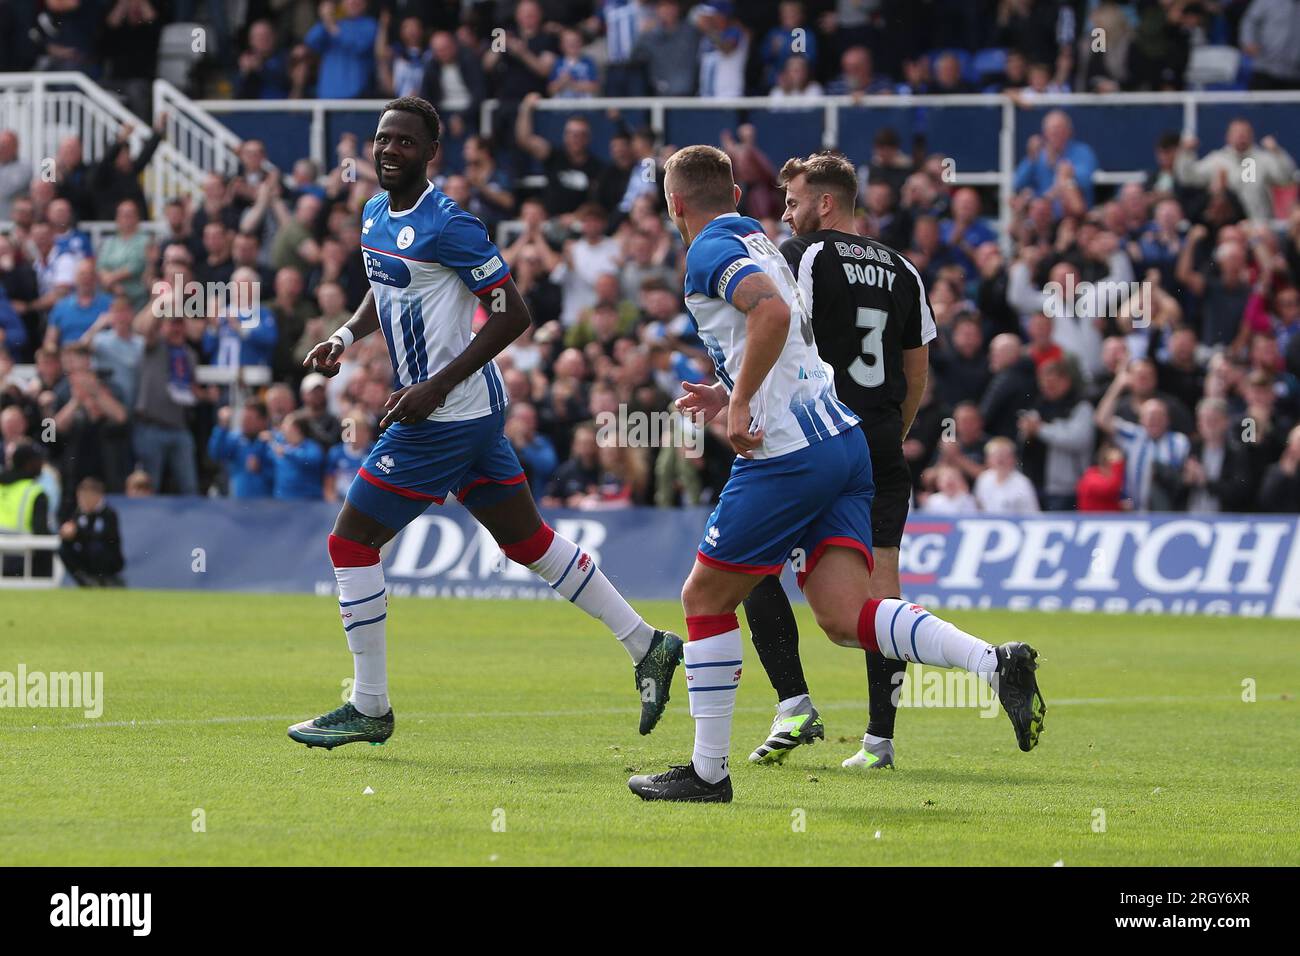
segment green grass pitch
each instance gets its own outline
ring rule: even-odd
[[[105,706],[97,721],[66,709],[0,709],[0,860],[9,865],[230,864],[710,864],[1279,865],[1300,863],[1300,733],[1300,623],[1283,621],[984,612],[950,613],[951,620],[989,640],[1029,639],[1044,657],[1041,679],[1049,709],[1044,740],[1033,754],[1020,754],[1005,716],[982,720],[975,709],[904,709],[899,713],[899,770],[862,775],[840,769],[866,724],[862,655],[829,645],[800,608],[806,671],[827,725],[827,744],[798,750],[783,768],[754,767],[744,759],[769,726],[773,695],[749,646],[733,735],[735,803],[725,806],[643,804],[625,789],[630,772],[661,769],[689,755],[692,730],[682,673],[663,722],[650,738],[637,736],[637,698],[627,657],[602,627],[561,602],[471,602],[398,598],[389,610],[389,669],[398,729],[387,745],[308,750],[285,737],[286,725],[336,706],[352,666],[331,597],[63,591],[0,596],[0,671],[103,671]],[[679,629],[680,609],[670,603],[639,602],[649,620]],[[1256,701],[1242,701],[1247,678],[1256,681]]]

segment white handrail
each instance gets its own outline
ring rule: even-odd
[[[42,161],[53,158],[62,139],[74,133],[81,138],[84,162],[93,162],[103,156],[106,144],[112,140],[121,126],[129,124],[135,127],[131,135],[132,146],[140,147],[147,137],[147,124],[85,75],[79,72],[63,71],[44,73],[0,73],[0,125],[13,129],[19,134],[19,155],[38,170]]]
[[[7,553],[23,553],[23,575],[16,577],[0,577],[0,588],[27,589],[41,589],[57,587],[61,585],[64,574],[64,567],[58,557],[61,541],[58,535],[15,534],[7,532],[0,532],[0,557]],[[37,551],[47,551],[52,553],[52,575],[47,578],[33,577],[32,572],[33,554]]]
[[[1017,100],[1009,93],[975,93],[971,94],[914,94],[830,95],[811,100],[805,105],[787,100],[777,101],[768,96],[753,96],[729,98],[671,97],[609,97],[540,99],[534,106],[539,110],[559,111],[624,109],[649,111],[656,107],[694,110],[771,108],[776,105],[787,110],[855,107],[965,107],[980,106],[997,107]],[[1025,108],[1044,106],[1093,106],[1180,105],[1187,102],[1207,104],[1300,103],[1300,90],[1275,91],[1190,91],[1091,93],[1045,93],[1022,99],[1019,105]],[[314,109],[357,111],[378,110],[388,99],[302,99],[256,100],[206,99],[193,101],[195,105],[212,112],[308,112]]]
[[[1183,132],[1195,134],[1199,105],[1300,104],[1300,91],[1179,91],[1138,93],[1052,93],[1023,98],[1004,93],[913,95],[826,96],[805,105],[779,101],[782,110],[823,111],[823,147],[838,146],[845,121],[840,110],[969,107],[998,108],[998,158],[995,168],[959,170],[958,183],[998,187],[998,218],[1006,242],[1015,163],[1017,111],[1024,108],[1181,105]],[[379,112],[385,99],[257,100],[193,100],[165,80],[154,80],[154,113],[167,112],[164,136],[147,176],[155,216],[160,216],[162,203],[178,194],[200,195],[203,177],[214,171],[227,176],[239,168],[235,151],[241,140],[216,117],[231,112],[311,113],[309,154],[322,170],[331,166],[325,132],[330,111]],[[88,161],[102,153],[108,131],[121,122],[141,123],[128,110],[79,72],[39,74],[0,73],[0,125],[18,129],[24,158],[34,161],[52,155],[58,139],[68,133],[67,122],[83,130],[83,149]],[[723,99],[702,99],[697,97],[544,99],[534,105],[539,112],[646,111],[653,131],[663,136],[667,111],[772,109],[779,104],[766,95]],[[1137,180],[1142,170],[1099,170],[1096,182],[1110,184]],[[489,129],[498,101],[485,100],[480,115],[482,129]],[[137,143],[144,134],[138,128],[131,136]]]
[[[166,115],[160,151],[167,164],[167,172],[153,180],[153,200],[155,209],[160,211],[164,202],[186,192],[196,198],[201,197],[203,178],[213,172],[228,176],[239,168],[236,153],[241,140],[205,109],[166,80],[155,79],[152,87],[154,116]]]

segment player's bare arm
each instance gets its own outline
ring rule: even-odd
[[[367,290],[362,302],[350,320],[325,341],[314,346],[304,360],[304,366],[331,377],[339,370],[342,355],[350,344],[378,330],[379,320],[372,290]]]
[[[789,307],[770,277],[761,273],[751,273],[740,281],[732,297],[733,306],[746,315],[747,343],[740,370],[732,392],[728,412],[728,437],[738,454],[746,458],[762,444],[762,431],[751,434],[749,403],[777,361],[785,345],[791,319]]]
[[[531,320],[529,311],[511,277],[504,284],[478,296],[491,316],[464,350],[442,369],[425,381],[398,390],[390,397],[386,406],[388,410],[380,425],[381,429],[395,422],[411,424],[424,420],[444,402],[448,394],[468,376],[477,372],[516,339],[529,327]]]
[[[903,367],[907,390],[901,409],[903,426],[901,440],[905,440],[909,432],[919,408],[928,377],[928,344],[916,348],[903,350]]]

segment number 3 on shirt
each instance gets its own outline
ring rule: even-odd
[[[883,336],[888,316],[886,311],[879,309],[862,307],[857,309],[856,318],[857,327],[867,330],[862,339],[861,346],[862,355],[854,359],[848,370],[851,377],[860,385],[867,388],[878,387],[884,383],[885,373],[883,358]],[[863,361],[863,356],[870,356],[873,361],[869,364]]]

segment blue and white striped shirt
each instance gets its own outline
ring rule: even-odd
[[[640,31],[641,22],[646,13],[640,0],[605,0],[600,15],[605,23],[608,61],[612,64],[626,64],[630,59]]]
[[[1116,418],[1114,425],[1114,437],[1125,455],[1125,496],[1132,501],[1133,510],[1141,511],[1149,509],[1153,468],[1156,463],[1181,468],[1190,453],[1190,440],[1186,434],[1170,430],[1157,439],[1152,439],[1142,425]]]
[[[511,277],[508,268],[481,221],[466,213],[430,183],[413,208],[397,212],[390,211],[388,192],[380,192],[364,206],[361,243],[364,262],[398,387],[428,380],[461,353],[470,344],[473,318],[479,306],[478,296],[499,287]],[[508,400],[496,362],[491,362],[456,386],[430,418],[439,421],[461,421],[481,417],[504,408]]]

